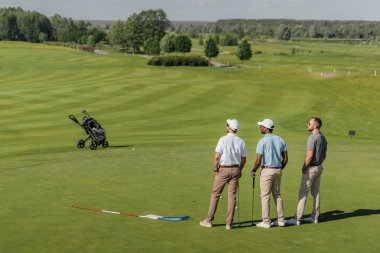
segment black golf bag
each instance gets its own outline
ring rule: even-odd
[[[81,139],[80,138],[77,142],[77,146],[78,148],[82,148],[84,147],[86,142],[91,139],[91,141],[90,148],[93,150],[97,149],[98,146],[101,145],[104,147],[108,147],[108,142],[106,139],[106,134],[105,129],[101,127],[101,126],[95,119],[90,117],[88,113],[84,110],[82,110],[83,117],[82,120],[82,125],[73,115],[69,115],[69,118],[83,128],[85,132],[88,136],[85,140]]]

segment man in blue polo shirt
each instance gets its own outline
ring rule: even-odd
[[[285,224],[283,206],[283,202],[280,191],[282,171],[285,167],[288,161],[288,156],[285,141],[280,137],[272,133],[274,128],[274,122],[270,119],[266,119],[261,122],[257,122],[260,127],[261,134],[266,134],[258,143],[256,151],[257,157],[252,171],[253,176],[261,165],[262,168],[260,178],[261,201],[262,205],[262,222],[256,224],[257,227],[264,228],[269,228],[272,226],[278,226],[283,227]],[[278,219],[271,223],[270,216],[270,196],[271,192],[273,196],[278,215]]]

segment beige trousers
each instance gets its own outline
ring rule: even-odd
[[[228,208],[226,225],[232,225],[235,210],[236,202],[236,194],[238,186],[238,180],[241,176],[241,172],[239,168],[220,168],[214,180],[213,189],[210,202],[207,219],[208,222],[212,222],[217,209],[218,202],[223,191],[225,185],[228,184]]]
[[[306,173],[302,174],[302,178],[299,193],[299,197],[296,216],[297,220],[301,220],[303,215],[306,204],[307,197],[310,190],[314,200],[313,204],[313,208],[311,217],[314,219],[318,219],[320,212],[320,184],[321,176],[323,169],[322,165],[314,166],[308,167]]]
[[[264,223],[270,224],[271,220],[270,219],[270,194],[272,193],[275,205],[277,209],[278,217],[278,222],[284,222],[284,214],[283,201],[281,196],[280,189],[282,173],[282,169],[263,168],[261,172],[260,181],[261,196],[262,210],[262,218]]]

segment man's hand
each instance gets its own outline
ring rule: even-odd
[[[313,158],[313,152],[312,150],[308,150],[306,156],[305,161],[303,165],[302,170],[303,174],[305,174]]]
[[[214,166],[213,165],[214,169],[214,175],[216,176],[219,170],[219,163],[221,156],[221,154],[217,152],[215,152],[213,164]]]
[[[254,178],[256,173],[253,169],[251,172],[251,176]]]

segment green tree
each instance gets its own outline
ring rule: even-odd
[[[214,38],[215,43],[218,44],[220,43],[220,37],[217,33]]]
[[[184,35],[179,35],[174,38],[173,42],[175,49],[176,52],[186,53],[191,51],[192,46],[192,42],[191,42],[190,38]]]
[[[19,30],[17,24],[17,17],[13,10],[5,11],[5,10],[0,12],[0,40],[9,40],[13,41],[14,40],[18,40],[19,36]]]
[[[38,40],[38,36],[40,32],[37,15],[34,13],[29,12],[25,12],[19,16],[17,20],[17,24],[20,30],[20,31],[27,42],[37,42]]]
[[[143,34],[141,22],[141,18],[138,14],[133,14],[127,19],[126,24],[126,40],[128,44],[132,47],[133,53],[139,52],[140,51],[140,47],[143,46],[144,41],[142,36]]]
[[[242,64],[242,68],[243,66],[244,60],[249,60],[252,56],[252,52],[250,43],[246,40],[243,40],[239,45],[238,47],[237,58],[241,60]]]
[[[0,39],[5,40],[15,40],[33,42],[38,42],[38,38],[40,33],[45,33],[50,39],[52,28],[49,19],[45,16],[37,12],[26,12],[20,8],[0,8]]]
[[[157,39],[159,42],[165,35],[165,31],[170,25],[170,21],[167,19],[166,14],[161,8],[157,10],[144,10],[138,14],[134,14],[129,17],[126,23],[126,36],[128,44],[133,48],[133,52],[138,52],[143,45],[145,41],[151,38]]]
[[[108,32],[108,37],[109,43],[113,46],[119,47],[127,49],[128,47],[128,45],[126,35],[126,28],[125,23],[119,20],[114,24],[112,26],[109,33]]]
[[[175,35],[173,34],[167,34],[162,38],[160,42],[160,46],[161,50],[167,53],[171,53],[175,51],[175,47],[174,42]]]
[[[150,55],[160,55],[160,49],[161,51],[160,45],[160,41],[158,39],[154,38],[150,38],[144,42],[144,50],[145,54]]]
[[[201,47],[202,46],[204,45],[204,41],[202,36],[199,36],[199,40],[198,43]]]
[[[48,35],[46,33],[40,32],[38,37],[38,41],[41,42],[49,41],[48,40]]]
[[[205,46],[205,55],[209,60],[209,67],[211,64],[211,58],[217,57],[219,54],[219,48],[216,43],[214,39],[212,38],[210,38],[206,41]]]
[[[98,27],[92,26],[91,25],[87,27],[87,34],[88,36],[92,35],[95,43],[96,44],[98,43],[106,40],[106,35],[105,31],[104,31]]]
[[[73,31],[73,32],[75,35],[75,41],[80,44],[87,44],[87,40],[89,35],[88,33],[88,29],[87,28],[91,25],[87,23],[82,20],[75,22],[75,28]]]
[[[87,38],[86,43],[88,46],[95,47],[96,45],[95,37],[93,35],[89,35]]]
[[[86,34],[80,35],[79,35],[77,31],[77,27],[74,21],[70,18],[61,17],[60,15],[56,14],[50,20],[50,21],[52,25],[52,39],[57,41],[66,42],[78,42],[81,38],[79,37],[84,37],[84,39],[82,39],[82,43],[86,43],[87,39],[87,38]]]
[[[140,22],[142,22],[140,24],[142,27],[142,37],[144,41],[150,38],[155,38],[159,40],[160,40],[165,36],[166,32],[170,25],[171,24],[167,17],[167,16],[164,10],[160,9],[155,10],[149,9],[151,10],[145,10],[141,12],[138,14]]]
[[[288,26],[284,25],[285,24],[280,24],[277,28],[275,35],[277,39],[284,40],[290,40],[291,36],[291,32]]]

